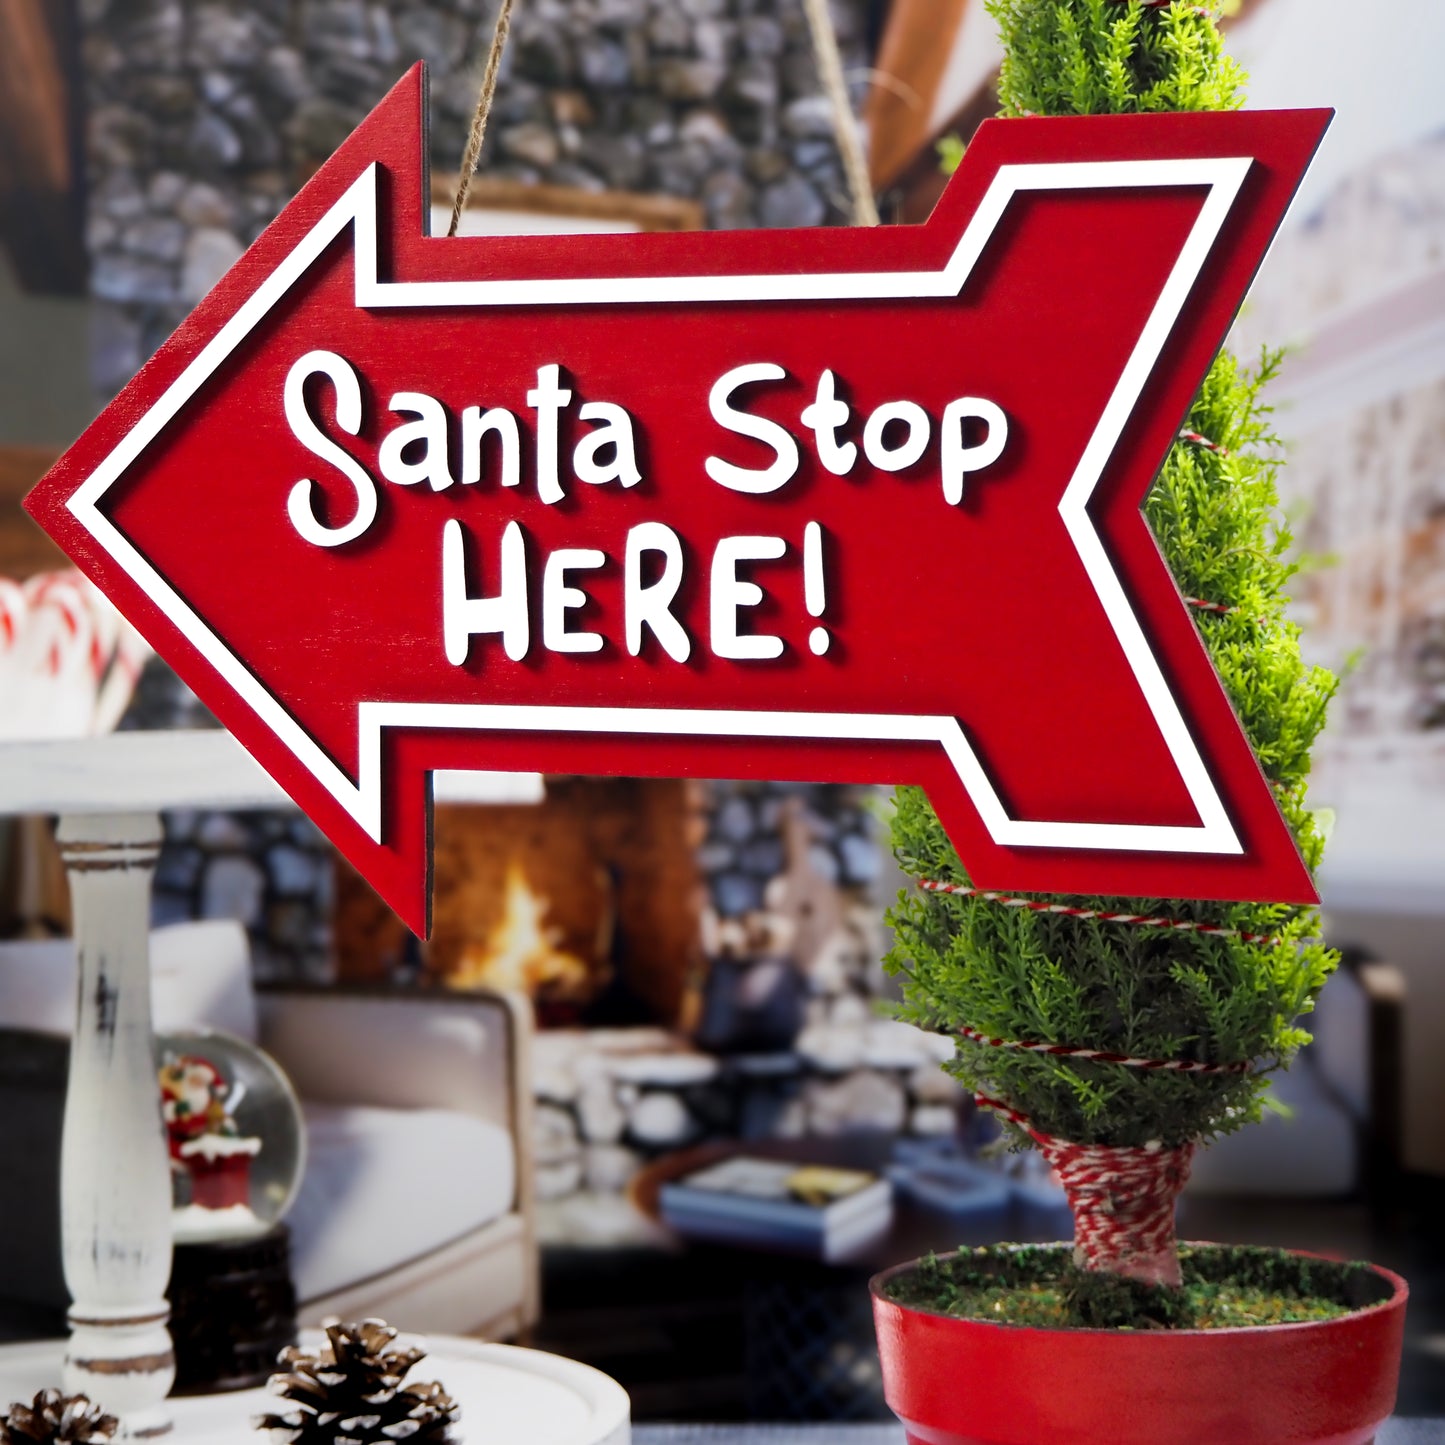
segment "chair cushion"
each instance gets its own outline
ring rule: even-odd
[[[1195,1157],[1189,1189],[1192,1194],[1276,1197],[1340,1197],[1353,1191],[1359,1182],[1361,1164],[1360,1131],[1369,1111],[1369,1000],[1357,978],[1343,970],[1323,989],[1316,1011],[1302,1021],[1316,1039],[1288,1071],[1273,1075],[1272,1090],[1277,1100],[1292,1111],[1289,1117],[1267,1114],[1262,1123],[1221,1138]]]
[[[1187,1192],[1193,1195],[1294,1198],[1330,1198],[1348,1195],[1358,1184],[1360,1157],[1358,1126],[1315,1072],[1316,1061],[1301,1059],[1290,1071],[1275,1075],[1273,1091],[1277,1099],[1292,1111],[1289,1117],[1267,1114],[1261,1123],[1221,1138],[1195,1156]]]
[[[510,1136],[502,1128],[467,1115],[444,1110],[402,1110],[303,1102],[308,1148],[305,1173],[296,1201],[287,1217],[292,1231],[293,1275],[299,1299],[305,1303],[403,1265],[489,1224],[511,1210],[515,1194],[515,1160]]]
[[[181,923],[156,930],[150,935],[153,1022],[156,1032],[165,1033],[205,1026],[221,1029],[254,1044],[258,1041],[257,1007],[249,971],[249,944],[243,927],[233,919]],[[75,945],[70,939],[0,943],[0,1025],[69,1038],[75,1023]]]

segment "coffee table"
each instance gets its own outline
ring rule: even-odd
[[[752,1419],[805,1420],[875,1420],[886,1417],[868,1287],[869,1277],[883,1268],[919,1256],[1003,1237],[1003,1226],[981,1229],[897,1196],[892,1226],[847,1254],[826,1262],[801,1250],[761,1244],[687,1240],[688,1251],[719,1251],[730,1257],[742,1288],[747,1410]],[[660,1191],[665,1184],[722,1159],[743,1155],[881,1172],[890,1161],[896,1135],[861,1134],[828,1138],[739,1142],[705,1145],[664,1156],[640,1172],[630,1185],[630,1198],[647,1217],[661,1224]]]
[[[743,1155],[883,1173],[892,1159],[896,1134],[858,1133],[839,1137],[725,1142],[704,1145],[663,1156],[639,1172],[628,1189],[631,1200],[652,1222],[663,1225],[660,1200],[661,1187],[708,1165]],[[991,1243],[1005,1237],[994,1225],[926,1208],[896,1190],[892,1225],[888,1230],[826,1264],[802,1250],[758,1243],[705,1243],[689,1240],[689,1248],[707,1248],[810,1262],[841,1273],[862,1277],[929,1252],[944,1252],[967,1245]],[[1017,1238],[1017,1231],[1010,1227],[1007,1237]]]

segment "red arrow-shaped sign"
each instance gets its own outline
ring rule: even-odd
[[[702,235],[434,239],[427,235],[423,73],[406,76],[29,497],[26,506],[415,929],[428,920],[429,769],[475,768],[923,783],[981,886],[1148,896],[1313,901],[1310,881],[1139,508],[1328,122],[1321,112],[988,122],[923,227]]]

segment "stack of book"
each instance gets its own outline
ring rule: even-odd
[[[886,1233],[892,1222],[892,1190],[889,1181],[873,1173],[744,1156],[706,1166],[660,1188],[660,1205],[663,1221],[677,1233],[689,1237],[813,1255],[828,1261],[845,1258]]]

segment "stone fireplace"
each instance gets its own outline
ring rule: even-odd
[[[518,988],[532,996],[541,1025],[684,1025],[691,991],[696,989],[702,962],[700,919],[705,900],[695,852],[707,826],[705,789],[680,780],[551,778],[541,805],[488,807],[437,806],[434,817],[433,937],[420,947],[349,868],[339,877],[336,925],[338,972],[341,979],[377,980],[393,976],[410,962],[426,981],[453,987]]]
[[[880,790],[821,785],[562,778],[549,780],[545,803],[531,808],[436,809],[434,938],[419,946],[359,878],[343,867],[337,881],[337,957],[340,976],[352,979],[416,978],[438,985],[525,987],[538,1006],[535,1079],[538,1179],[548,1233],[574,1241],[629,1237],[641,1224],[623,1197],[630,1178],[651,1158],[704,1140],[781,1138],[871,1130],[936,1136],[953,1130],[958,1089],[937,1067],[952,1047],[883,1014],[884,895],[892,869],[875,815]]]

